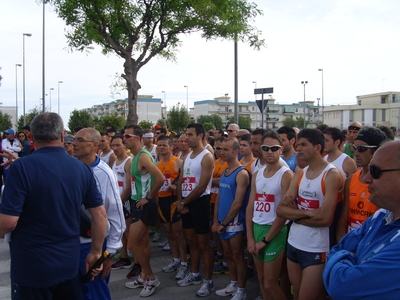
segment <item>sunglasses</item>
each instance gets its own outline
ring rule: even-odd
[[[161,132],[157,132],[154,134],[161,134]]]
[[[227,132],[233,132],[237,130],[235,130],[227,130]]]
[[[124,134],[124,136],[127,140],[128,139],[132,137],[136,137],[136,135],[132,134]]]
[[[73,143],[71,142],[64,142],[64,145],[71,145]]]
[[[270,151],[270,149],[273,153],[274,152],[278,151],[281,147],[280,145],[275,145],[271,146],[265,145],[261,145],[261,149],[266,152]]]
[[[372,178],[375,179],[379,179],[382,175],[382,173],[387,172],[400,171],[400,169],[399,168],[395,169],[380,169],[378,166],[374,165],[369,165],[368,167]]]
[[[361,153],[367,151],[369,149],[378,148],[378,146],[368,145],[357,146],[353,144],[353,148],[357,151]]]

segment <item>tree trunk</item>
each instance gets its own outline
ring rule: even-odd
[[[126,80],[127,84],[128,96],[128,106],[127,125],[137,125],[138,123],[137,107],[138,91],[141,87],[137,79],[137,65],[136,61],[129,57],[125,59],[124,68],[125,73],[121,76]]]

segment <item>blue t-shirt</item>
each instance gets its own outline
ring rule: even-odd
[[[73,278],[78,274],[79,253],[80,243],[79,237],[80,229],[80,208],[83,203],[86,208],[98,207],[104,203],[99,192],[91,169],[83,163],[67,154],[64,148],[52,146],[40,148],[28,156],[16,160],[11,166],[5,184],[2,202],[0,206],[0,213],[13,216],[19,216],[19,220],[11,236],[10,248],[11,258],[11,281],[19,285],[36,288],[42,288],[49,287]]]
[[[296,158],[297,156],[297,151],[293,156],[286,160],[285,160],[283,155],[281,156],[285,161],[288,165],[292,172],[296,172],[295,171],[297,164]]]

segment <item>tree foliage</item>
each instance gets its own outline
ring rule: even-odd
[[[141,120],[143,121],[140,121],[138,125],[143,129],[152,129],[154,125],[152,121],[145,120]]]
[[[89,127],[94,125],[94,124],[93,120],[88,111],[84,110],[79,110],[75,109],[70,113],[70,117],[68,122],[68,126],[71,132],[74,128],[78,126]]]
[[[213,123],[210,122],[207,122],[203,123],[203,125],[204,127],[207,132],[211,129],[215,127]]]
[[[2,113],[4,112],[0,111],[0,131],[2,132],[10,128],[12,128],[12,124],[11,119],[12,119],[11,115],[10,115],[6,113]]]
[[[293,127],[297,127],[296,122],[296,120],[290,117],[286,117],[283,121],[283,126]]]
[[[255,48],[261,47],[265,42],[259,39],[258,29],[251,25],[256,17],[262,13],[254,3],[250,3],[246,0],[167,0],[163,1],[149,0],[136,1],[128,0],[49,0],[58,14],[66,23],[68,27],[66,35],[70,48],[82,51],[93,48],[94,44],[101,46],[104,54],[115,53],[124,60],[124,72],[120,75],[125,79],[128,92],[128,124],[138,124],[137,103],[138,91],[141,87],[137,79],[138,71],[154,57],[158,56],[168,60],[175,60],[177,48],[181,45],[181,37],[199,31],[206,40],[218,38],[241,41],[248,43]]]
[[[126,125],[126,121],[123,117],[115,115],[116,114],[112,114],[110,115],[104,115],[95,122],[94,127],[99,131],[106,131],[106,130],[108,126],[112,126],[117,130],[121,129],[122,128]]]
[[[238,119],[239,124],[238,124],[240,128],[250,128],[251,130],[252,124],[252,119],[250,117],[246,116],[246,117],[240,115],[239,114]],[[228,125],[232,123],[234,123],[234,116],[230,117],[229,122],[228,120]]]
[[[35,118],[34,117],[41,113],[38,106],[37,106],[27,112],[25,119],[26,121],[25,125],[30,125],[31,121]],[[18,130],[21,130],[22,127],[24,127],[24,116],[22,115],[20,115],[18,120],[17,125]]]
[[[204,125],[206,122],[214,124],[215,128],[221,129],[222,127],[223,129],[223,123],[222,119],[219,115],[215,114],[211,114],[213,115],[201,115],[197,118],[197,122]]]
[[[167,124],[166,119],[160,119],[155,123],[161,126],[163,126]]]
[[[174,131],[178,133],[180,132],[187,127],[188,124],[192,122],[192,121],[188,113],[186,108],[184,106],[178,107],[174,106],[169,110],[169,115],[167,121],[168,126],[169,124],[169,129],[170,131]]]

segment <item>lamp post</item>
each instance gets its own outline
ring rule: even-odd
[[[167,112],[166,99],[166,92],[164,91],[162,91],[164,98],[165,113],[165,115],[164,119],[166,119]]]
[[[225,96],[226,106],[227,104],[225,111],[226,112],[225,117],[225,125],[227,125],[228,121],[228,111],[229,107],[228,100],[228,93],[226,93]]]
[[[15,68],[16,84],[16,125],[18,121],[18,82],[17,71],[17,67],[21,67],[23,65],[21,64],[15,64]]]
[[[25,36],[31,37],[33,35],[29,33],[23,33],[23,69],[23,123],[24,127],[26,124],[26,120],[25,105]]]
[[[62,81],[58,81],[58,113],[60,116],[60,84],[64,82]]]
[[[321,71],[322,77],[322,123],[324,123],[324,82],[323,69],[318,69],[318,71]]]
[[[186,97],[187,107],[186,107],[189,113],[188,100],[188,86],[187,85],[183,86],[186,88]]]
[[[55,89],[54,88],[50,88],[49,91],[49,102],[50,106],[49,110],[51,113],[51,91]]]
[[[305,91],[305,87],[308,82],[309,81],[301,81],[302,86],[303,84],[304,94],[304,123],[303,128],[306,128],[306,100]]]

